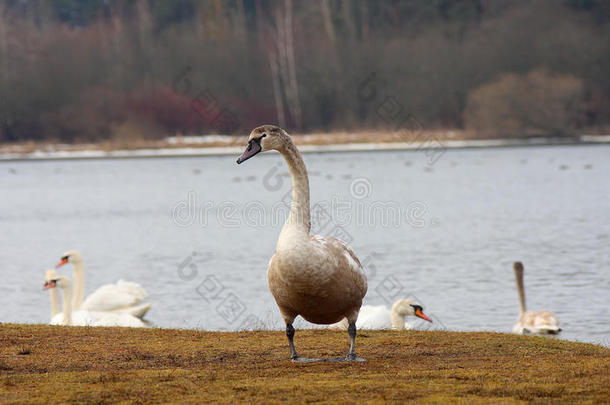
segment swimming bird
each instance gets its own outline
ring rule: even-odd
[[[141,303],[148,295],[142,286],[138,283],[120,280],[115,284],[107,284],[100,287],[84,300],[84,294],[85,286],[82,254],[75,250],[70,250],[63,254],[60,261],[56,266],[56,269],[68,263],[72,263],[73,269],[74,289],[72,301],[72,306],[75,311],[81,309],[91,311],[124,313],[141,318],[148,312],[152,305],[151,303]]]
[[[415,301],[408,299],[399,299],[393,303],[391,310],[384,305],[372,306],[374,305],[365,305],[361,307],[356,326],[359,329],[388,330],[388,329],[399,330],[406,330],[405,318],[408,316],[416,316],[429,322],[433,322],[428,316],[423,313],[423,308]],[[329,326],[335,329],[347,329],[348,325],[345,318],[340,322]]]
[[[314,361],[320,359],[306,359],[299,356],[296,351],[293,340],[295,332],[293,325],[294,319],[299,315],[311,323],[326,325],[335,323],[347,317],[350,346],[348,355],[342,360],[353,361],[366,361],[355,354],[356,323],[363,298],[367,291],[367,280],[363,269],[354,252],[342,241],[331,236],[310,235],[310,194],[307,170],[300,153],[289,135],[282,129],[276,126],[265,125],[256,128],[250,133],[247,148],[236,162],[240,164],[261,152],[275,150],[281,153],[288,165],[292,180],[292,200],[289,215],[280,233],[275,251],[268,265],[267,277],[270,290],[274,297],[286,325],[286,331],[292,360],[302,362]]]
[[[50,324],[54,325],[75,326],[113,326],[136,327],[143,327],[147,326],[140,319],[125,313],[105,313],[82,310],[73,310],[72,305],[72,283],[67,277],[55,273],[47,272],[43,289],[51,289],[51,293],[56,288],[62,289],[62,303],[63,311],[52,317]],[[51,294],[53,307],[53,300],[57,301],[53,294]]]
[[[558,334],[561,330],[557,317],[553,313],[546,311],[541,311],[535,312],[526,310],[526,305],[523,276],[524,268],[522,262],[514,262],[514,269],[519,297],[520,305],[520,312],[519,317],[513,328],[513,332],[521,334],[527,333],[536,334]]]

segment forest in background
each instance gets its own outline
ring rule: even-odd
[[[569,136],[583,131],[602,132],[610,128],[610,1],[600,0],[224,0],[54,0],[4,0],[0,2],[0,142],[48,141],[53,142],[95,142],[116,139],[158,139],[177,134],[245,134],[262,123],[277,123],[292,132],[394,130],[414,123],[428,129],[466,129],[476,137],[545,136]]]

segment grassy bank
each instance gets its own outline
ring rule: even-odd
[[[327,363],[295,364],[287,360],[288,352],[284,333],[277,331],[226,333],[184,330],[64,327],[0,324],[0,403],[47,403],[60,402],[97,403],[121,401],[148,403],[153,402],[281,402],[338,401],[342,402],[417,401],[424,403],[508,403],[537,400],[548,402],[607,402],[610,398],[610,349],[588,344],[575,343],[546,338],[487,333],[428,332],[420,331],[397,332],[365,331],[358,338],[358,353],[367,359],[367,363]],[[347,337],[344,332],[325,330],[297,331],[295,341],[301,355],[329,357],[344,355],[347,349]]]

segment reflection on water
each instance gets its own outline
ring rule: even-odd
[[[610,334],[608,319],[610,276],[610,195],[608,146],[581,146],[449,151],[431,168],[422,152],[383,152],[305,155],[311,173],[312,203],[315,207],[313,229],[347,239],[366,266],[369,280],[368,304],[383,304],[404,296],[418,299],[436,322],[432,325],[415,322],[415,328],[510,331],[517,316],[518,304],[511,264],[518,259],[524,262],[528,308],[555,311],[563,326],[562,338],[602,343]],[[48,322],[49,316],[48,294],[41,289],[45,269],[53,266],[66,249],[79,249],[84,256],[88,293],[103,284],[122,278],[140,282],[148,290],[153,307],[148,318],[157,326],[233,330],[254,327],[282,328],[282,322],[266,284],[266,267],[275,245],[290,196],[290,179],[279,155],[269,153],[237,166],[233,157],[36,162],[9,162],[0,164],[0,205],[2,281],[0,285],[0,320],[4,322]]]

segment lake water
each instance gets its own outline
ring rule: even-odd
[[[401,297],[415,297],[435,321],[432,325],[416,322],[413,327],[456,330],[510,331],[519,311],[512,264],[517,259],[524,263],[528,307],[532,310],[546,309],[556,313],[563,327],[562,338],[610,345],[610,146],[559,146],[476,150],[449,150],[432,166],[422,151],[315,154],[304,155],[310,174],[313,204],[317,204],[312,226],[321,233],[339,235],[348,240],[367,269],[370,284],[365,304],[383,304]],[[267,288],[266,269],[282,225],[290,183],[285,164],[278,154],[260,155],[239,166],[232,157],[19,162],[0,163],[0,256],[2,279],[0,286],[0,322],[46,323],[49,319],[49,294],[42,290],[44,271],[57,263],[64,250],[79,249],[84,258],[88,294],[101,285],[123,278],[141,283],[148,290],[153,307],[147,318],[156,326],[221,330],[238,330],[251,327],[284,328],[277,309]],[[64,274],[72,275],[70,266],[65,266]]]

